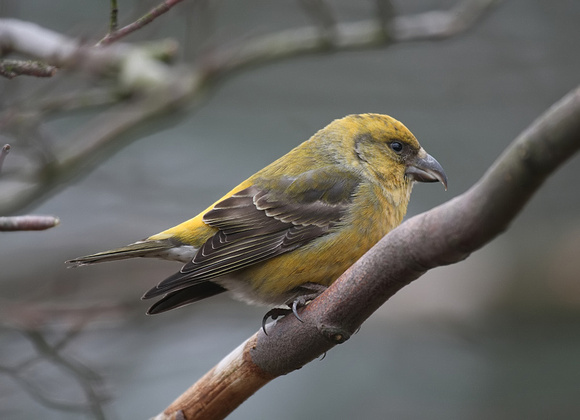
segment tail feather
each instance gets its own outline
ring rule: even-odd
[[[172,250],[176,248],[183,248],[167,238],[163,240],[147,240],[136,242],[126,246],[73,259],[65,262],[72,267],[77,267],[96,263],[140,257],[157,257],[173,259],[171,254],[175,254]]]
[[[208,281],[206,281],[195,285],[169,293],[155,303],[148,309],[147,314],[150,315],[158,314],[164,312],[186,305],[199,301],[226,291],[226,289],[215,283]],[[144,295],[143,299],[148,299]]]

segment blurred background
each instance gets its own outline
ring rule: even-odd
[[[492,9],[469,31],[447,40],[395,44],[385,48],[302,56],[234,73],[205,95],[204,104],[152,122],[159,127],[143,127],[138,140],[119,148],[93,170],[56,190],[48,199],[17,212],[58,215],[61,225],[48,231],[0,233],[0,417],[8,419],[148,418],[158,413],[229,352],[258,329],[266,308],[249,307],[222,295],[154,318],[144,315],[150,302],[139,301],[143,292],[180,267],[172,262],[137,260],[67,270],[64,260],[136,241],[192,217],[245,178],[283,154],[334,119],[352,113],[373,112],[389,114],[405,123],[448,173],[449,191],[433,184],[415,186],[407,217],[427,210],[464,192],[475,183],[510,142],[546,109],[580,82],[580,1],[507,0]],[[275,380],[233,412],[230,419],[451,419],[578,418],[580,407],[580,159],[577,155],[546,182],[505,234],[460,264],[434,269],[393,297],[347,342],[300,370]],[[202,49],[313,23],[298,1],[206,1],[211,19],[200,22],[192,3],[184,2],[125,42],[173,37],[180,45],[180,64],[193,63]],[[109,1],[56,0],[48,2],[2,0],[0,16],[26,20],[78,39],[97,40],[107,32]],[[89,77],[63,75],[54,79],[0,79],[0,99],[3,115],[76,86],[97,84]],[[34,129],[34,141],[54,143],[101,112],[101,108],[42,115]],[[328,0],[339,22],[372,18],[373,1]],[[449,0],[394,1],[398,16],[446,8],[457,2]],[[120,22],[129,23],[144,13],[157,2],[119,0]],[[0,133],[0,141],[17,149],[31,137],[26,130]]]

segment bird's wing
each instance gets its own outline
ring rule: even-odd
[[[255,184],[221,201],[203,216],[203,222],[220,230],[214,236],[204,243],[193,259],[174,275],[166,279],[145,294],[144,298],[149,298],[187,287],[249,266],[295,249],[327,233],[345,214],[360,181],[359,177],[351,172],[338,172],[329,168],[323,168],[303,173],[296,177],[285,177],[269,183],[257,180]]]

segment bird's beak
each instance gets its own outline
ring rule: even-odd
[[[426,153],[422,147],[416,157],[408,163],[405,173],[406,176],[418,182],[441,182],[447,191],[447,177],[443,169],[436,159]]]

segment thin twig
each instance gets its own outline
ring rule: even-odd
[[[0,365],[0,375],[10,376],[29,396],[40,404],[46,407],[66,412],[83,413],[92,412],[94,419],[105,420],[103,404],[106,400],[106,396],[102,395],[102,378],[92,370],[71,358],[65,356],[62,351],[83,329],[87,319],[83,319],[75,324],[71,329],[66,331],[63,338],[59,339],[55,344],[51,344],[40,330],[27,328],[18,330],[32,344],[37,352],[11,367]],[[87,402],[60,401],[50,396],[48,392],[40,386],[36,378],[28,378],[27,372],[40,363],[49,363],[72,376],[83,387]]]
[[[140,29],[154,20],[168,11],[177,4],[184,0],[166,0],[151,10],[143,16],[130,24],[123,27],[108,34],[95,45],[100,46],[108,45],[117,41],[135,31]]]
[[[101,388],[102,379],[96,372],[71,358],[65,357],[49,343],[41,332],[34,330],[26,330],[22,332],[31,342],[34,346],[37,352],[42,355],[45,359],[50,361],[64,370],[69,372],[79,383],[82,387],[87,398],[89,407],[97,420],[105,420],[105,415],[102,407],[104,399],[96,389]]]
[[[18,371],[6,367],[0,366],[0,373],[10,377],[34,400],[45,407],[65,412],[86,413],[87,409],[87,405],[82,403],[74,403],[59,401],[57,401],[45,395],[44,391],[38,385],[36,380],[26,378]]]

